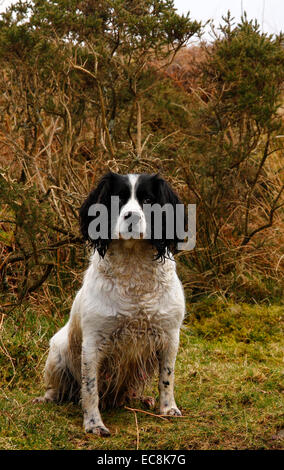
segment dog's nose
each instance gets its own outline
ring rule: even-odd
[[[130,218],[131,216],[131,223],[135,225],[136,223],[137,225],[141,218],[140,214],[132,211],[129,211],[125,213],[124,218],[125,220]]]

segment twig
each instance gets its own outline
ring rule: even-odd
[[[62,240],[57,242],[52,245],[48,245],[45,247],[38,250],[38,253],[51,250],[55,250],[59,247],[61,247],[65,245],[81,243],[83,238],[79,237],[73,236],[68,239]],[[5,260],[5,264],[12,264],[19,261],[23,261],[29,259],[34,253],[33,251],[22,256],[17,256],[9,258]],[[3,263],[1,266],[2,267]]]
[[[136,428],[137,435],[136,444],[136,450],[140,449],[139,448],[139,430],[137,416],[136,411],[133,411],[135,420]]]
[[[124,407],[124,408],[130,411],[139,412],[162,419],[166,421],[168,420],[165,418],[188,418],[189,416],[171,415],[160,415],[156,414],[140,409],[132,408],[125,406]]]
[[[264,225],[254,230],[250,233],[245,235],[245,236],[240,246],[244,246],[248,244],[248,243],[254,235],[272,226],[273,224],[273,220],[275,211],[282,207],[283,207],[284,203],[280,204],[277,207],[276,205],[281,196],[282,193],[284,189],[284,185],[283,184],[279,192],[272,205],[269,215],[269,221]]]
[[[243,245],[247,244],[251,237],[248,233],[249,227],[249,218],[250,212],[251,198],[258,180],[261,171],[268,157],[268,152],[270,141],[270,135],[268,135],[267,138],[262,158],[252,184],[247,193],[246,198],[246,212],[245,217],[244,238],[242,244]]]
[[[44,273],[41,278],[37,280],[34,284],[27,289],[26,293],[30,293],[34,291],[40,287],[45,281],[48,277],[52,270],[55,265],[52,263],[46,263],[46,268]]]
[[[101,108],[101,112],[102,120],[103,127],[106,134],[108,146],[109,153],[111,154],[112,158],[115,158],[115,153],[113,148],[112,143],[107,124],[106,119],[105,103],[102,88],[100,83],[97,77],[92,73],[88,70],[83,67],[73,63],[71,60],[71,64],[73,68],[82,72],[85,73],[93,78],[97,86]]]
[[[144,410],[133,408],[129,408],[131,407],[124,406],[124,408],[130,411],[135,412],[139,412],[150,415],[156,417],[157,417],[166,421],[166,420],[162,415],[158,415],[150,412],[148,412]]]
[[[142,151],[141,136],[142,133],[141,128],[141,108],[139,100],[137,100],[137,157],[140,158],[141,156]]]

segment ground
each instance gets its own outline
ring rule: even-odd
[[[183,413],[183,418],[174,417],[164,420],[157,416],[157,408],[152,411],[153,415],[128,410],[124,408],[103,412],[103,420],[112,433],[110,438],[102,438],[84,433],[82,426],[82,415],[80,407],[71,403],[60,405],[52,404],[34,405],[31,400],[43,392],[42,373],[50,337],[66,321],[67,315],[42,315],[39,308],[28,308],[15,311],[8,317],[4,317],[1,327],[0,358],[0,449],[137,449],[242,449],[283,449],[284,421],[283,346],[283,305],[260,305],[234,304],[222,301],[205,300],[188,306],[188,316],[181,334],[181,340],[176,368],[175,393],[177,403]],[[153,381],[151,393],[158,399],[157,382]],[[135,403],[131,405],[147,412],[143,405]]]

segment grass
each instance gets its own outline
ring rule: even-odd
[[[66,316],[41,314],[40,308],[28,309],[14,313],[12,317],[5,317],[1,328],[0,379],[0,449],[136,449],[138,440],[140,449],[283,449],[284,408],[283,357],[283,307],[279,305],[264,306],[258,305],[234,304],[208,300],[189,306],[189,315],[181,334],[181,341],[176,368],[176,400],[185,418],[170,418],[166,420],[138,412],[136,413],[137,427],[134,412],[122,408],[103,412],[103,419],[112,432],[111,438],[100,438],[85,433],[82,428],[82,414],[79,406],[69,403],[58,405],[52,404],[34,405],[31,400],[43,392],[42,372],[47,352],[49,338],[66,320]],[[153,390],[148,390],[157,397],[157,383],[153,383]]]

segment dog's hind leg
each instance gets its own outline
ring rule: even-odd
[[[34,399],[34,403],[55,402],[60,402],[65,398],[71,398],[72,393],[71,393],[74,388],[74,380],[69,371],[66,359],[66,345],[64,340],[67,332],[66,326],[53,336],[50,342],[50,348],[45,367],[44,376],[46,390],[45,395]]]
[[[154,409],[155,407],[155,398],[151,396],[146,396],[142,395],[140,398],[141,403],[145,405],[148,409]]]
[[[133,390],[132,390],[130,391],[129,391],[126,397],[126,400],[131,403],[133,399],[133,401],[139,401],[149,409],[154,409],[155,405],[155,398],[151,396],[149,396],[138,394]]]
[[[45,367],[45,381],[46,391],[44,396],[38,397],[33,400],[34,403],[56,402],[60,401],[60,395],[62,395],[60,392],[60,377],[63,377],[64,371],[59,367],[60,361],[60,356],[56,356],[55,352],[50,350],[48,357]]]
[[[36,397],[37,398],[33,399],[33,403],[40,403],[53,402],[57,402],[57,391],[54,389],[49,389],[45,392],[44,396]]]

